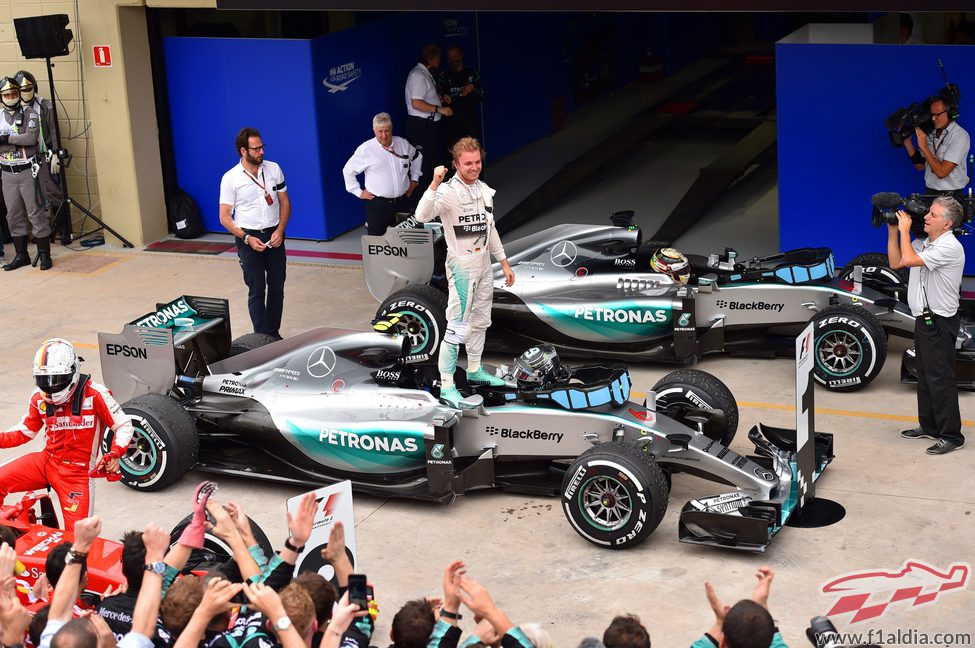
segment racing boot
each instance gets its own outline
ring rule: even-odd
[[[3,266],[3,271],[11,271],[31,264],[31,260],[27,251],[27,236],[17,236],[13,238],[16,255],[10,262]]]
[[[38,252],[39,266],[40,270],[45,271],[51,269],[53,265],[50,248],[50,237],[44,237],[42,238],[36,238],[35,243]]]
[[[467,379],[470,383],[488,385],[494,387],[501,387],[506,385],[504,380],[485,371],[482,366],[475,371],[472,372],[468,371],[466,375]]]
[[[447,387],[442,387],[440,391],[440,400],[444,402],[448,405],[457,409],[461,409],[461,402],[464,398],[462,394],[457,390],[456,386],[451,385]]]

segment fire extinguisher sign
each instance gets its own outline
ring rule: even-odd
[[[97,46],[93,46],[93,51],[94,67],[112,67],[112,58],[110,46],[106,45]]]

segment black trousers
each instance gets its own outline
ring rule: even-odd
[[[966,193],[964,189],[952,190],[945,190],[933,189],[927,186],[925,190],[927,194],[939,194],[953,197],[961,203],[964,198]]]
[[[915,342],[918,381],[917,390],[918,415],[921,427],[927,433],[954,443],[964,443],[964,437],[961,432],[961,421],[957,388],[954,370],[955,356],[955,342],[959,329],[960,317],[957,313],[951,318],[933,315],[932,325],[926,325],[923,316],[915,318]]]
[[[429,185],[432,179],[434,167],[446,163],[446,149],[443,137],[443,121],[437,122],[432,120],[409,116],[407,120],[407,138],[412,145],[421,150],[423,156],[421,166],[422,175],[419,180],[419,185],[425,187]],[[407,202],[410,208],[406,211],[413,212],[423,192],[417,189]]]
[[[402,211],[412,211],[406,203],[408,199],[404,197],[390,199],[377,196],[370,200],[364,201],[365,205],[367,234],[379,236],[383,235],[387,228],[395,225],[395,214]]]
[[[260,252],[255,251],[238,238],[236,242],[239,259],[245,283],[248,288],[248,308],[254,332],[280,337],[279,331],[283,309],[284,287],[286,275],[286,253],[284,244],[274,248],[268,247]],[[271,227],[263,230],[243,229],[245,233],[258,238],[266,244],[276,228]]]

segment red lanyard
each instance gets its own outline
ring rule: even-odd
[[[254,182],[258,186],[262,189],[266,201],[268,205],[273,205],[273,200],[269,193],[267,192],[266,187],[266,179],[264,184],[257,181],[256,177],[250,174],[246,169],[242,169],[246,176]],[[264,180],[264,173],[262,168],[261,173],[262,180]]]

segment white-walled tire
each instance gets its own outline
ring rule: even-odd
[[[695,423],[682,420],[679,414],[684,407],[723,410],[725,417],[725,426],[719,437],[716,433],[713,438],[728,447],[736,435],[739,419],[739,413],[736,401],[729,388],[718,378],[706,372],[693,369],[684,369],[668,373],[655,384],[652,389],[657,395],[657,411],[666,414],[696,430]]]
[[[887,336],[882,325],[875,316],[861,307],[842,304],[828,307],[811,318],[814,325],[814,361],[813,374],[816,382],[833,391],[843,392],[854,391],[870,383],[880,372],[885,362],[887,353]]]
[[[667,508],[668,486],[664,473],[651,456],[632,444],[619,442],[610,442],[593,447],[579,456],[566,473],[560,495],[564,514],[578,534],[591,543],[611,549],[624,549],[637,545],[648,537],[660,523]]]
[[[412,285],[395,293],[382,302],[377,310],[376,317],[380,318],[392,313],[400,313],[399,327],[410,340],[411,348],[409,354],[402,361],[407,364],[427,362],[435,359],[446,328],[446,318],[447,296],[439,290],[429,285]]]
[[[144,394],[127,401],[122,407],[125,413],[131,417],[134,431],[128,450],[120,461],[122,483],[134,489],[146,491],[154,491],[162,489],[178,480],[196,464],[199,444],[194,421],[181,405],[171,398],[160,394]]]

